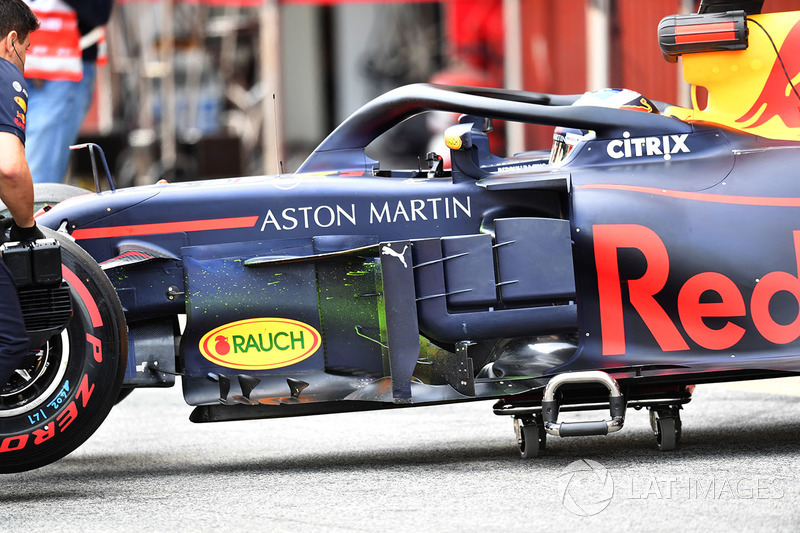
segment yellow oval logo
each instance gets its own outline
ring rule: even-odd
[[[460,149],[462,145],[462,141],[460,137],[455,135],[445,135],[445,142],[446,146],[454,150]]]
[[[277,368],[293,365],[313,355],[321,345],[321,336],[312,326],[295,320],[280,318],[253,318],[222,325],[207,333],[200,340],[199,347],[201,354],[210,361],[224,367],[247,370],[261,370]]]

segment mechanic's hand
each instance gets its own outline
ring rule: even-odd
[[[19,227],[13,220],[10,227],[10,234],[9,236],[11,241],[30,242],[45,238],[44,235],[34,221],[34,225],[28,228]]]

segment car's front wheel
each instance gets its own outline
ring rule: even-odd
[[[62,274],[69,287],[72,304],[72,316],[63,332],[50,338],[37,352],[28,356],[22,365],[0,391],[0,472],[6,473],[30,470],[56,461],[75,449],[91,436],[108,414],[119,394],[127,360],[127,332],[123,311],[113,287],[104,273],[84,250],[68,239],[42,227],[45,236],[58,238],[62,252]]]

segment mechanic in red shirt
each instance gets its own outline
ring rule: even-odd
[[[0,0],[0,107],[0,198],[7,208],[12,218],[0,221],[0,242],[6,241],[6,229],[9,234],[8,239],[15,241],[30,241],[43,237],[33,218],[33,188],[31,175],[25,155],[25,127],[27,107],[27,89],[23,73],[30,33],[39,28],[38,20],[27,5],[21,0]],[[16,288],[8,268],[0,260],[0,390],[19,366],[28,351],[28,340]]]

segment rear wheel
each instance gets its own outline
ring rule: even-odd
[[[6,473],[30,470],[50,463],[68,454],[89,438],[105,418],[119,395],[127,358],[127,333],[123,311],[113,287],[91,256],[71,241],[46,228],[41,229],[47,236],[58,238],[62,248],[62,273],[69,286],[73,310],[72,316],[65,330],[48,341],[34,354],[27,357],[23,365],[0,391],[0,472]]]

